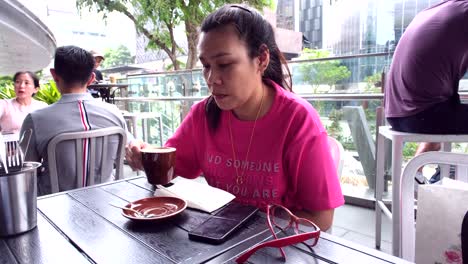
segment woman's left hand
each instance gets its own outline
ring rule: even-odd
[[[146,142],[139,140],[134,140],[131,142],[126,147],[126,153],[125,158],[129,166],[134,170],[143,170],[143,168],[141,158],[141,149],[143,149],[149,146]]]

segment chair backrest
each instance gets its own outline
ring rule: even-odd
[[[344,157],[344,149],[341,143],[334,138],[330,136],[328,136],[328,142],[331,152],[331,154],[335,164],[335,166],[337,169],[338,177],[341,177],[342,169],[343,169]]]
[[[351,135],[356,147],[359,157],[359,159],[362,165],[366,179],[370,188],[374,188],[375,184],[376,166],[375,153],[375,145],[374,141],[364,110],[362,106],[344,106],[343,111],[344,117],[346,120],[350,129]]]
[[[49,141],[47,149],[49,174],[52,193],[60,191],[59,176],[69,178],[73,177],[77,180],[73,188],[77,188],[102,182],[107,178],[110,178],[115,164],[116,171],[115,178],[120,180],[123,176],[123,161],[126,141],[127,137],[124,129],[120,127],[111,127],[107,128],[86,131],[63,133],[56,136]],[[64,173],[58,171],[58,167],[75,168],[74,175],[63,175]],[[72,150],[68,149],[74,147],[75,154],[72,160],[77,162],[71,165],[71,160],[61,160],[62,156],[68,156]],[[58,150],[66,151],[67,155],[57,155]]]
[[[410,160],[405,167],[402,174],[400,186],[400,226],[397,231],[400,235],[401,254],[403,259],[414,261],[415,255],[415,229],[414,218],[414,177],[418,169],[423,166],[429,164],[439,164],[452,165],[456,166],[456,174],[455,179],[466,182],[468,182],[468,154],[437,151],[433,151],[420,154]],[[442,173],[440,177],[444,177]]]

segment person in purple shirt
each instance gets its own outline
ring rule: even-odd
[[[394,130],[406,132],[433,134],[468,134],[468,104],[462,104],[458,93],[460,80],[466,72],[468,67],[468,0],[450,0],[441,2],[418,13],[403,34],[396,48],[385,86],[385,115]],[[420,144],[416,154],[440,149],[440,143],[429,142]],[[423,183],[424,178],[419,177],[418,183]]]

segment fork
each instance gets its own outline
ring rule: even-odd
[[[7,150],[6,165],[7,166],[9,171],[16,171],[21,170],[23,163],[23,154],[18,142],[19,141],[8,141],[10,142],[6,142],[7,146]]]

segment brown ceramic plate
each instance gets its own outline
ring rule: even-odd
[[[176,215],[182,212],[187,206],[187,202],[182,199],[174,197],[167,197],[161,196],[159,197],[154,197],[141,199],[130,203],[125,206],[127,208],[131,208],[135,210],[141,214],[139,214],[130,210],[122,209],[122,215],[127,218],[134,220],[143,221],[149,221],[168,218]]]

